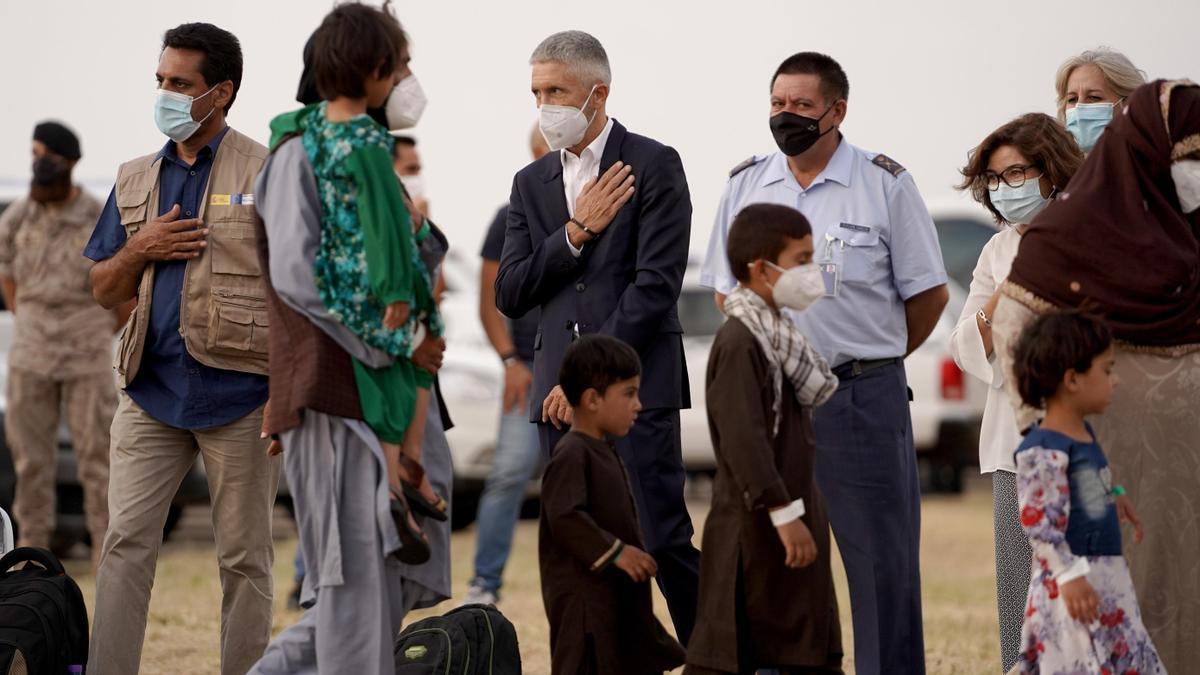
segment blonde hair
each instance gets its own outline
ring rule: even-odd
[[[1065,122],[1065,113],[1067,102],[1067,91],[1068,81],[1074,70],[1081,66],[1091,64],[1097,66],[1101,71],[1109,88],[1120,98],[1127,97],[1135,89],[1146,82],[1146,76],[1144,72],[1136,68],[1129,58],[1122,53],[1111,48],[1102,46],[1068,58],[1059,68],[1056,75],[1057,115],[1060,122]]]

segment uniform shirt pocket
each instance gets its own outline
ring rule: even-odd
[[[836,237],[845,244],[842,251],[843,257],[843,280],[854,282],[872,282],[882,267],[881,263],[886,259],[887,253],[878,233],[874,228],[865,231],[840,228]]]

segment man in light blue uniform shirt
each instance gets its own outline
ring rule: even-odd
[[[947,281],[935,228],[911,175],[885,155],[863,151],[845,140],[838,129],[847,114],[848,81],[841,67],[828,56],[804,51],[785,60],[772,78],[770,127],[781,151],[752,157],[733,169],[721,200],[700,281],[716,291],[718,305],[736,285],[725,250],[729,227],[739,210],[752,203],[780,203],[800,210],[812,224],[816,257],[826,281],[826,297],[802,313],[787,314],[829,362],[841,381],[837,394],[815,412],[818,484],[825,498],[850,585],[857,673],[924,673],[924,657],[919,568],[920,497],[903,359],[929,337],[948,299]]]

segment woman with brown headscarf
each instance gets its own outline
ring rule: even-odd
[[[1060,197],[1037,216],[1022,239],[993,321],[993,340],[1006,372],[1011,372],[1011,348],[1022,327],[1036,315],[1060,308],[1084,307],[1105,317],[1118,341],[1117,371],[1122,383],[1107,414],[1093,422],[1099,443],[1108,449],[1114,475],[1121,476],[1148,533],[1143,544],[1125,548],[1146,624],[1167,668],[1180,668],[1195,651],[1194,641],[1200,632],[1200,485],[1200,211],[1194,200],[1200,151],[1200,87],[1191,82],[1159,80],[1137,88]],[[1038,410],[1017,409],[1018,427],[1026,428],[1039,417]],[[1021,400],[1010,389],[1010,400]]]

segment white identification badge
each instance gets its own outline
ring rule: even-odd
[[[845,243],[828,233],[825,237],[824,251],[818,263],[825,286],[825,297],[837,298],[840,292],[841,270],[841,264],[834,255]]]

